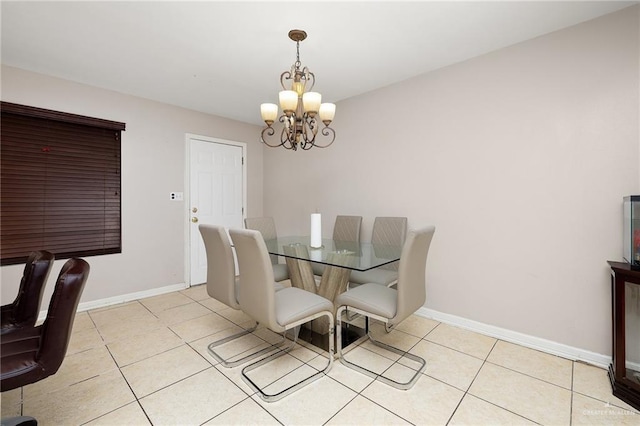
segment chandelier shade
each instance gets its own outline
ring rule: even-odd
[[[296,43],[296,61],[289,70],[282,73],[280,79],[281,85],[283,90],[279,92],[279,106],[272,103],[263,103],[260,107],[262,118],[266,125],[261,132],[261,141],[269,147],[282,147],[293,150],[301,149],[308,150],[314,147],[325,148],[331,145],[335,139],[335,131],[329,126],[334,119],[336,106],[332,103],[322,103],[322,95],[318,92],[311,91],[315,83],[315,75],[306,67],[301,67],[299,55],[299,42],[306,39],[307,33],[301,30],[291,30],[288,37]],[[276,120],[283,124],[279,142],[277,139],[269,141],[276,133],[273,126]],[[319,120],[324,124],[318,137],[318,131],[320,127]],[[279,107],[283,114],[278,117]]]

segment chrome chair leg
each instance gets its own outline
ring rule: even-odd
[[[274,402],[281,399],[321,377],[331,369],[333,363],[334,341],[334,318],[332,312],[324,312],[309,318],[306,318],[294,324],[289,325],[287,330],[325,315],[329,317],[329,359],[327,365],[324,369],[319,371],[279,392],[272,394],[267,393],[247,375],[249,372],[254,370],[261,366],[286,354],[294,348],[298,337],[287,347],[269,355],[243,368],[241,373],[244,381],[251,388],[266,402]]]
[[[421,365],[418,369],[407,382],[398,382],[361,366],[346,360],[342,352],[341,332],[342,314],[346,309],[346,306],[341,306],[338,310],[336,315],[337,351],[336,355],[345,366],[382,382],[400,390],[406,390],[411,388],[420,377],[426,366],[426,361],[422,358],[418,356],[378,341],[373,338],[369,329],[369,319],[370,317],[381,321],[387,323],[387,319],[350,307],[349,309],[365,316],[365,331],[372,344],[411,360]]]
[[[269,353],[280,347],[286,339],[285,335],[280,342],[273,344],[266,342],[269,346],[246,355],[236,360],[225,359],[214,350],[216,348],[251,333],[256,330],[258,323],[256,323],[253,327],[246,329],[227,337],[213,342],[208,345],[208,353],[226,368],[231,368],[242,364]]]

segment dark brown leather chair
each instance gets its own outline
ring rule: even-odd
[[[88,263],[81,259],[74,258],[67,261],[60,272],[49,306],[46,319],[42,325],[24,329],[11,333],[2,336],[0,351],[1,355],[0,362],[1,371],[0,378],[0,392],[10,390],[36,382],[56,373],[61,365],[66,353],[77,308],[90,268]]]
[[[25,265],[17,297],[13,303],[1,307],[0,316],[1,327],[0,334],[4,337],[5,333],[10,333],[25,328],[30,328],[34,326],[38,318],[42,296],[54,259],[54,255],[47,251],[34,251],[30,255]]]

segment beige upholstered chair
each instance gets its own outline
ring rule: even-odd
[[[295,287],[288,287],[276,292],[271,285],[273,281],[273,271],[265,243],[259,232],[252,230],[238,230],[230,229],[229,233],[235,246],[239,267],[239,301],[241,309],[248,315],[275,332],[283,333],[302,324],[323,316],[328,318],[330,328],[328,362],[326,368],[313,374],[280,392],[269,394],[249,377],[249,372],[287,353],[295,344],[295,338],[292,345],[243,368],[242,373],[243,380],[258,393],[263,400],[270,402],[278,400],[317,379],[330,370],[333,362],[334,320],[332,302],[320,296]]]
[[[410,232],[403,248],[399,268],[399,276],[396,289],[373,283],[363,284],[338,296],[335,302],[338,307],[336,315],[337,319],[337,355],[345,366],[380,380],[385,383],[400,389],[408,389],[413,386],[426,366],[425,360],[418,356],[374,340],[368,328],[369,318],[374,318],[390,326],[396,325],[412,314],[424,304],[426,297],[425,274],[428,251],[436,228],[431,226],[422,229]],[[421,365],[407,382],[398,382],[347,360],[342,353],[341,330],[342,314],[346,309],[366,316],[365,327],[371,343],[375,345],[405,357]]]
[[[335,220],[333,232],[333,240],[337,242],[360,242],[360,233],[362,218],[362,216],[352,216],[338,215]],[[317,263],[312,263],[312,268],[314,275],[322,276],[325,268],[325,265]]]
[[[240,306],[237,300],[238,290],[238,282],[235,276],[235,263],[229,238],[224,227],[205,224],[200,224],[199,229],[204,242],[207,258],[207,293],[211,297],[238,311]],[[248,334],[254,331],[257,327],[257,322],[253,327],[216,341],[208,345],[208,352],[225,367],[233,367],[274,350],[270,345],[252,353],[247,354],[240,358],[233,360],[231,356],[226,360],[214,350],[216,348]],[[273,288],[282,289],[281,285],[272,282]]]
[[[397,246],[402,246],[405,241],[407,230],[407,217],[376,217],[373,227],[371,242],[374,245],[373,250],[384,250],[384,245]],[[398,281],[398,271],[399,263],[395,262],[390,264],[366,271],[352,271],[349,281],[351,288],[361,284],[370,283],[375,283],[387,286],[392,286]],[[379,257],[384,257],[384,253],[376,253]]]
[[[264,240],[277,239],[277,233],[275,223],[272,217],[257,217],[253,218],[245,218],[245,228],[260,231],[261,234]],[[289,272],[286,264],[280,264],[278,261],[278,256],[274,255],[270,255],[274,276],[276,282],[289,279]]]

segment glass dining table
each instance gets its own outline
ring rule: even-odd
[[[288,236],[275,239],[264,240],[270,254],[284,257],[288,267],[291,285],[320,295],[334,302],[336,297],[347,289],[351,271],[365,271],[393,263],[400,259],[402,247],[374,244],[367,242],[354,242],[323,239],[321,248],[310,247],[310,236]],[[326,335],[329,330],[326,319],[313,320],[311,331],[316,334]],[[321,270],[321,276],[318,284],[314,276]],[[311,263],[316,263],[315,269]]]

